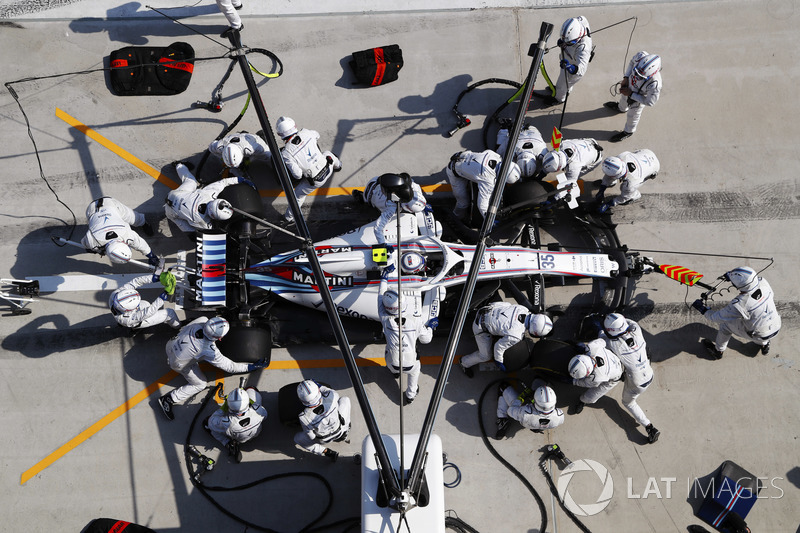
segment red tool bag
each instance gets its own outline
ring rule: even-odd
[[[182,93],[188,86],[192,76],[194,64],[194,50],[188,43],[176,42],[167,47],[127,47],[114,51],[110,55],[110,84],[115,94],[121,96],[146,95],[172,95]]]
[[[352,53],[353,58],[349,63],[359,83],[370,86],[379,86],[397,80],[399,71],[403,65],[402,49],[396,44],[374,48]]]

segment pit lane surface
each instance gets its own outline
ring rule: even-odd
[[[568,101],[564,137],[595,137],[610,155],[637,148],[651,148],[663,163],[659,179],[645,183],[643,202],[615,210],[620,239],[632,248],[770,257],[777,261],[764,274],[775,290],[784,325],[768,356],[757,355],[753,346],[733,341],[723,361],[709,361],[697,341],[714,331],[683,303],[687,290],[660,275],[640,281],[629,314],[647,330],[657,380],[639,402],[663,435],[656,445],[644,445],[644,435],[619,403],[621,387],[547,435],[518,430],[496,448],[529,479],[547,502],[550,532],[577,530],[552,503],[537,464],[541,446],[557,441],[571,459],[594,459],[609,470],[615,491],[605,511],[584,520],[593,531],[681,531],[696,520],[687,497],[691,483],[730,459],[765,479],[765,490],[747,520],[755,531],[796,531],[800,480],[798,465],[798,282],[797,163],[798,109],[793,100],[799,57],[792,43],[799,18],[797,1],[645,3],[546,9],[487,8],[472,11],[408,4],[410,10],[356,16],[356,3],[336,14],[312,14],[294,2],[246,2],[244,43],[278,53],[286,68],[284,75],[260,85],[272,121],[285,114],[322,134],[321,145],[340,155],[345,167],[332,186],[353,189],[379,173],[403,169],[427,186],[445,182],[443,168],[453,151],[481,148],[481,119],[508,96],[508,88],[492,85],[469,94],[460,107],[475,123],[452,138],[444,136],[456,123],[451,108],[459,92],[471,82],[491,77],[520,80],[528,68],[527,50],[543,20],[558,26],[569,16],[584,14],[595,29],[638,15],[630,53],[643,49],[663,56],[665,88],[658,106],[645,110],[637,134],[616,146],[606,141],[625,121],[601,108],[624,65],[630,22],[596,34],[597,56]],[[163,329],[124,338],[106,309],[106,290],[44,293],[29,316],[0,319],[6,429],[2,435],[4,523],[6,529],[78,531],[94,517],[110,516],[144,524],[158,531],[244,531],[205,501],[189,482],[181,447],[201,397],[179,409],[171,424],[152,408],[158,382],[169,379],[163,347],[171,332]],[[79,218],[75,238],[85,229],[83,211],[91,199],[105,193],[154,217],[161,216],[166,184],[63,118],[71,117],[167,178],[177,179],[168,162],[196,157],[243,107],[245,87],[237,71],[225,85],[226,106],[220,115],[189,108],[192,101],[207,100],[227,67],[227,60],[199,62],[188,91],[174,97],[122,98],[110,95],[102,72],[14,84],[30,121],[48,183]],[[178,40],[191,43],[199,58],[223,55],[225,48],[130,3],[108,8],[99,2],[43,2],[14,13],[20,2],[2,2],[10,19],[2,27],[3,81],[101,68],[110,51],[129,45],[165,45]],[[18,277],[135,272],[110,266],[103,259],[52,245],[50,235],[66,236],[72,217],[42,182],[20,110],[7,92],[0,95],[3,118],[2,276]],[[233,466],[223,453],[206,483],[231,486],[283,471],[310,470],[325,474],[338,491],[328,522],[359,513],[359,470],[344,457],[358,452],[366,432],[359,414],[354,415],[352,442],[335,446],[344,456],[334,465],[293,448],[292,431],[278,424],[277,391],[283,384],[314,376],[347,394],[351,388],[335,347],[313,344],[273,350],[271,367],[249,377],[265,394],[270,417],[260,438],[245,451],[245,463]],[[449,459],[462,470],[461,485],[444,491],[447,506],[480,531],[535,531],[541,521],[531,496],[489,454],[479,440],[476,403],[483,389],[500,374],[482,372],[473,381],[454,371],[436,425]],[[220,498],[248,520],[282,531],[299,530],[325,502],[313,496],[320,486],[295,481],[274,483]],[[353,51],[395,42],[403,47],[406,63],[396,83],[369,90],[352,88],[346,62]],[[382,431],[398,432],[399,391],[387,371],[375,365],[383,356],[383,344],[359,344],[354,347]],[[329,236],[330,221],[367,216],[338,190],[310,199],[305,210],[314,235]],[[440,335],[420,352],[425,356],[419,399],[404,411],[406,430],[419,428],[445,339]],[[764,261],[648,252],[661,263],[684,264],[712,278],[742,263],[761,269]],[[213,2],[182,10],[187,24],[217,40],[224,23]],[[591,473],[576,475],[569,491],[576,503],[594,503],[601,491],[600,480]],[[168,255],[190,244],[163,220],[152,246]],[[560,119],[560,109],[532,110],[528,118],[546,134]],[[579,293],[549,289],[548,304],[567,306]],[[192,441],[215,457],[219,450],[209,436],[197,433]],[[556,384],[562,409],[575,401],[578,391]],[[255,179],[262,191],[277,188],[265,165]],[[285,201],[266,196],[267,212],[276,217]],[[251,110],[239,126],[253,132],[260,128]],[[571,337],[566,319],[556,326],[556,337]],[[492,427],[494,406],[491,393],[484,420]],[[544,61],[555,79],[556,59],[550,53]],[[474,349],[465,337],[458,354]],[[226,387],[236,386],[238,377],[226,377]],[[688,289],[689,303],[701,290]],[[432,196],[447,202],[446,190]],[[597,169],[586,180],[600,179]]]

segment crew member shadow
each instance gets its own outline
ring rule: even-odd
[[[165,18],[143,17],[132,20],[123,20],[139,16],[147,11],[141,10],[142,4],[138,2],[130,2],[108,9],[106,18],[88,17],[72,20],[68,26],[73,33],[94,33],[107,32],[109,41],[123,42],[132,45],[146,45],[150,41],[147,36],[164,37],[185,37],[192,34],[191,28],[201,33],[214,33],[218,34],[227,28],[227,24],[213,25],[192,25],[187,28]],[[177,10],[170,10],[169,15],[175,18],[181,18],[219,13],[218,9],[214,4],[194,7],[188,7]]]

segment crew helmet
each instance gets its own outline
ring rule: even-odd
[[[242,415],[247,411],[250,405],[250,398],[246,390],[242,388],[237,388],[228,394],[226,400],[227,401],[228,413],[236,415]]]
[[[519,181],[521,175],[521,171],[519,165],[515,162],[512,161],[510,164],[510,168],[507,175],[506,182],[508,185],[512,185]]]
[[[535,175],[537,168],[536,156],[531,150],[524,150],[519,155],[516,160],[517,165],[519,166],[522,177],[529,178]]]
[[[534,405],[538,411],[544,414],[548,414],[554,410],[556,406],[556,395],[554,391],[550,386],[539,386],[534,393]]]
[[[205,337],[213,341],[217,341],[226,335],[230,328],[228,321],[221,317],[213,317],[206,322],[203,327],[203,332]]]
[[[650,54],[644,56],[639,60],[634,68],[633,74],[638,77],[644,79],[648,79],[661,70],[661,57],[655,54]]]
[[[289,117],[280,117],[277,122],[276,127],[278,135],[282,139],[286,139],[291,136],[298,132],[295,121]]]
[[[550,333],[553,327],[553,323],[549,316],[539,313],[541,314],[529,314],[526,318],[526,327],[530,335],[536,337],[543,337]]]
[[[580,354],[575,356],[571,359],[568,367],[570,376],[575,379],[582,379],[587,377],[595,370],[595,361],[589,356],[584,354]]]
[[[389,290],[384,293],[382,297],[382,301],[385,309],[390,315],[397,315],[400,310],[399,303],[400,305],[400,299],[397,292],[393,290]],[[406,311],[408,307],[408,298],[404,298],[402,301],[402,312]]]
[[[551,173],[563,170],[567,164],[567,155],[562,151],[552,150],[545,155],[542,163],[543,169],[546,173]]]
[[[317,407],[322,401],[322,395],[318,384],[312,380],[306,380],[298,384],[297,389],[297,395],[300,401],[307,407]]]
[[[755,271],[749,267],[739,267],[728,272],[727,275],[730,281],[740,292],[747,293],[752,292],[759,285],[759,280]]]
[[[113,241],[105,244],[105,251],[112,263],[119,264],[124,264],[129,262],[132,257],[132,252],[130,246],[123,242],[119,241]]]
[[[577,18],[570,18],[565,21],[561,29],[561,38],[565,45],[572,45],[578,43],[587,34],[587,30],[583,23]]]
[[[125,289],[121,289],[114,294],[113,305],[116,310],[123,313],[137,309],[141,301],[141,296],[137,290],[130,288]]]
[[[227,144],[222,151],[222,157],[224,165],[230,168],[238,168],[244,159],[244,153],[241,147],[236,144]]]
[[[628,323],[624,316],[618,313],[610,313],[605,317],[603,325],[605,331],[608,336],[612,338],[618,337],[628,331],[629,328]]]
[[[622,179],[627,173],[627,168],[624,162],[618,157],[610,156],[605,158],[602,165],[602,170],[605,175],[613,179]]]
[[[233,214],[230,203],[222,199],[216,199],[208,204],[207,209],[209,216],[213,219],[222,221],[230,219]]]
[[[412,252],[407,252],[402,255],[401,262],[401,271],[407,274],[417,274],[424,271],[426,263],[424,256],[418,252]]]

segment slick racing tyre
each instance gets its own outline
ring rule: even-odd
[[[574,346],[568,343],[562,341],[551,339],[541,339],[534,344],[530,366],[538,372],[565,377],[569,377],[568,367],[571,358],[579,353],[578,349]]]
[[[238,324],[231,324],[231,329],[218,343],[220,351],[233,361],[238,362],[254,363],[262,358],[266,358],[268,365],[271,357],[272,337],[270,328],[249,327]]]

